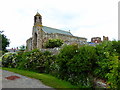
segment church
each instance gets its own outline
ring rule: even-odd
[[[62,39],[64,42],[65,43],[68,45],[73,44],[81,44],[86,43],[87,39],[86,38],[73,36],[70,31],[66,31],[54,28],[49,27],[47,26],[43,26],[42,23],[42,16],[37,12],[35,16],[34,17],[34,24],[32,32],[32,37],[30,38],[26,41],[27,51],[29,51],[35,49],[42,49],[44,46],[47,40],[48,41],[50,39]]]

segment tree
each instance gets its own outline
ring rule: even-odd
[[[10,42],[8,38],[2,33],[5,31],[0,31],[0,50],[5,51],[7,51],[6,48],[7,47],[9,46]]]
[[[46,42],[45,46],[46,48],[50,48],[59,47],[63,44],[63,40],[59,39],[50,39]]]
[[[19,50],[21,51],[25,51],[26,47],[27,46],[21,45]]]

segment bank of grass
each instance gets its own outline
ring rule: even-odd
[[[31,78],[34,78],[39,80],[44,84],[51,87],[56,88],[79,88],[76,86],[72,85],[68,82],[61,80],[48,74],[38,73],[30,71],[22,70],[11,68],[3,68],[1,69],[5,70],[17,73],[22,75],[27,76]]]

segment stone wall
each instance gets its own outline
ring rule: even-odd
[[[87,41],[87,39],[73,36],[67,35],[62,34],[54,33],[49,34],[44,32],[41,30],[41,35],[42,33],[41,37],[37,37],[38,41],[37,39],[37,47],[38,49],[42,49],[38,47],[38,46],[42,46],[40,47],[44,48],[46,42],[50,39],[62,39],[63,40],[65,44],[69,45],[74,44],[85,44]],[[27,40],[27,47],[28,49],[27,50],[29,51],[33,49],[34,45],[33,40],[34,42],[33,38],[31,38]],[[41,43],[40,41],[41,39]]]
[[[73,36],[61,34],[55,33],[51,34],[45,33],[43,35],[43,41],[42,39],[43,43],[43,48],[45,44],[49,39],[62,39],[64,42],[65,43],[68,45],[73,44],[82,44],[87,42],[87,39]]]
[[[61,48],[60,48],[54,47],[56,48],[52,48],[42,49],[44,48],[40,49],[41,52],[48,51],[52,53],[54,55],[58,54],[59,53]]]
[[[43,31],[41,29],[43,28],[39,26],[33,26],[32,37],[32,49],[42,48],[42,41],[43,33],[42,35]]]
[[[103,41],[108,41],[110,39],[107,37],[103,36]]]
[[[30,38],[26,41],[27,51],[31,51],[32,49],[32,38]]]
[[[93,37],[92,39],[91,37],[91,42],[95,43],[99,43],[102,42],[100,37]]]

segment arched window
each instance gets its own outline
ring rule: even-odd
[[[36,19],[37,19],[35,15],[34,19],[34,23],[36,23]]]
[[[35,32],[34,39],[34,43],[36,49],[37,47],[37,34]]]

